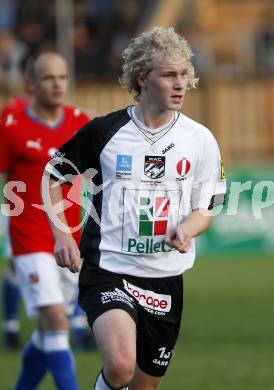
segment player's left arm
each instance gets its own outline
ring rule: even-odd
[[[216,141],[212,134],[208,131],[203,131],[201,141],[201,150],[199,154],[199,162],[195,173],[193,185],[191,193],[191,206],[192,212],[185,220],[166,236],[166,243],[172,248],[174,248],[183,253],[188,251],[191,245],[191,240],[208,229],[212,220],[212,214],[211,210],[216,206],[224,203],[224,198],[226,190],[225,178],[219,149]]]
[[[178,225],[173,231],[167,233],[166,238],[166,244],[182,253],[184,253],[188,251],[191,245],[191,239],[206,231],[210,225],[212,218],[210,210],[198,209],[193,211],[183,223]]]

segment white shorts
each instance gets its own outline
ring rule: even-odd
[[[78,295],[78,273],[71,273],[68,269],[57,266],[53,255],[52,254],[41,252],[17,256],[14,257],[14,263],[20,287],[28,317],[34,317],[38,315],[38,308],[50,305],[64,303],[68,314],[71,314],[75,306],[75,302]]]

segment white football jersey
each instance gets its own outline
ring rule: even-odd
[[[78,132],[71,140],[61,147],[55,158],[47,165],[46,170],[55,180],[71,181],[71,176],[79,172],[92,178],[93,206],[83,233],[80,248],[82,257],[109,271],[143,277],[165,277],[177,275],[192,267],[195,259],[195,242],[194,238],[188,252],[183,254],[165,245],[165,235],[185,220],[192,211],[199,208],[208,209],[224,202],[226,187],[218,146],[212,134],[208,129],[180,113],[175,113],[174,118],[167,128],[151,136],[140,127],[131,114],[132,106],[103,117],[96,118]]]

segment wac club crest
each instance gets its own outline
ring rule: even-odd
[[[145,156],[144,167],[144,174],[151,179],[158,179],[164,176],[165,172],[165,157],[161,156]]]

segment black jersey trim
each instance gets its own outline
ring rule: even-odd
[[[208,210],[212,210],[215,206],[221,205],[225,205],[226,199],[226,194],[216,194],[218,195],[213,195],[210,202],[208,209]]]
[[[98,172],[93,180],[96,185],[103,185],[102,171],[100,163],[100,155],[107,144],[118,131],[131,120],[126,108],[109,114],[103,117],[96,118],[96,123],[93,124],[95,130],[93,134],[97,144],[93,146],[98,149],[95,150],[97,163],[95,167]],[[99,266],[101,254],[99,248],[101,241],[101,229],[91,216],[89,216],[82,235],[80,246],[81,257],[89,261],[98,266]],[[101,223],[102,211],[103,191],[100,191],[99,193],[93,196],[93,204]]]

